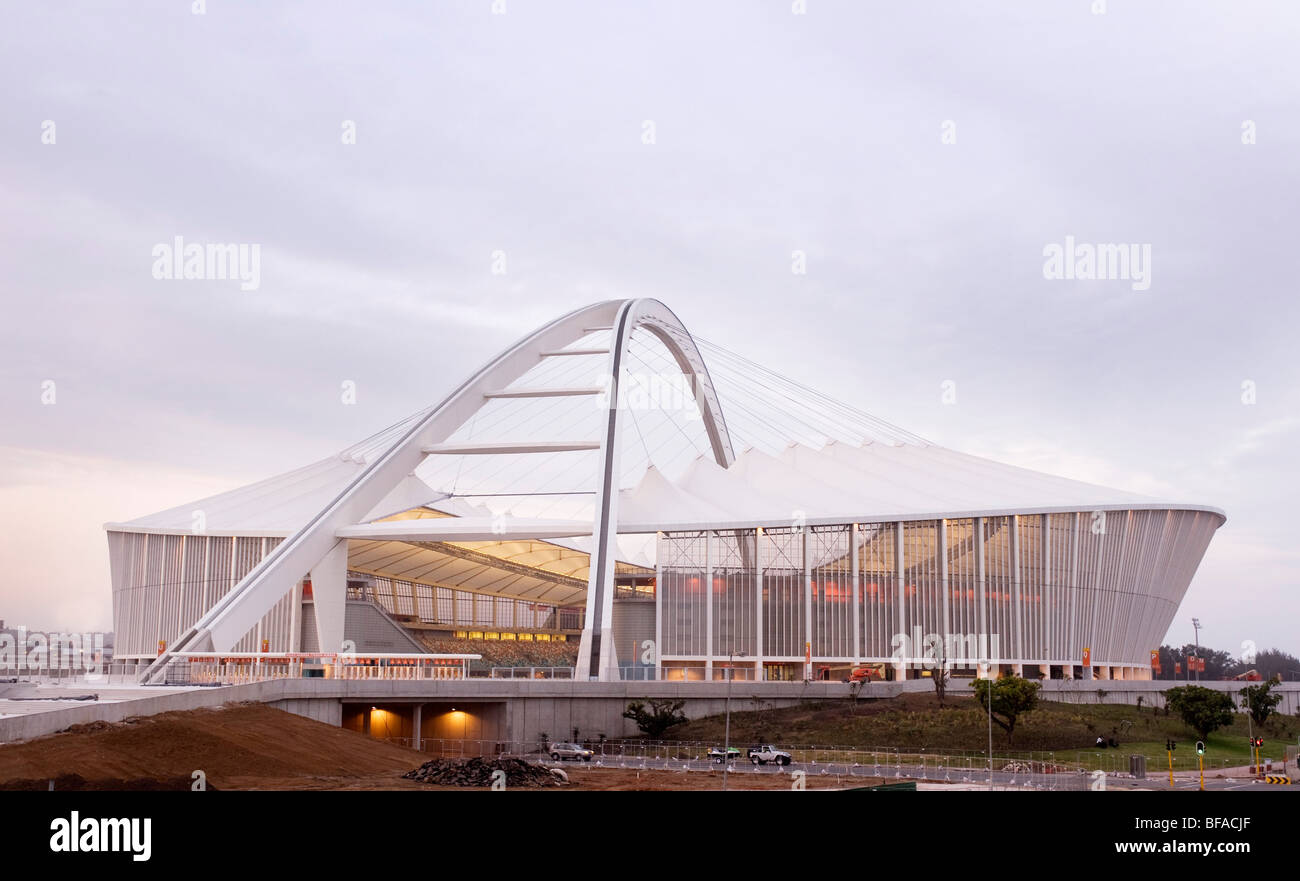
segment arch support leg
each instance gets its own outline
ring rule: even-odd
[[[587,681],[616,681],[620,680],[617,648],[614,642],[612,626],[613,566],[612,557],[601,586],[597,586],[596,565],[592,565],[592,574],[589,578],[585,621],[581,637],[575,679]]]
[[[318,652],[337,652],[343,649],[345,615],[348,542],[340,539],[311,571],[313,603],[318,641]]]

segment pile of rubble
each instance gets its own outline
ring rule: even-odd
[[[473,757],[465,759],[434,759],[401,776],[427,784],[486,787],[500,779],[495,772],[504,772],[506,787],[538,787],[563,785],[562,779],[545,767],[514,758],[492,758]]]

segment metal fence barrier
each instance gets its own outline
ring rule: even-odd
[[[730,764],[731,772],[781,774],[796,770],[818,777],[903,779],[983,786],[990,783],[988,754],[969,752],[909,752],[893,749],[870,749],[824,746],[779,747],[790,754],[796,767],[776,764],[756,765],[749,760],[744,749]],[[511,756],[554,766],[697,772],[718,771],[722,764],[708,754],[720,744],[698,741],[613,741],[580,743],[594,753],[589,760],[552,756],[552,745],[561,741],[541,742],[422,738],[418,748],[432,758],[455,758]],[[1018,789],[1085,790],[1094,782],[1091,771],[1051,752],[993,756],[993,786]],[[385,741],[411,748],[415,744],[410,737],[387,737]]]

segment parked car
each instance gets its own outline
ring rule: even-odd
[[[792,760],[791,754],[785,751],[777,749],[770,745],[764,745],[759,747],[751,748],[748,752],[751,763],[761,765],[770,762],[783,766],[789,765]]]
[[[592,750],[585,748],[578,744],[569,742],[558,742],[549,745],[549,754],[552,759],[558,761],[569,759],[579,760],[590,762],[595,754]]]
[[[709,750],[708,755],[715,763],[721,764],[725,761],[733,762],[739,759],[741,755],[740,749],[735,747],[730,747],[726,749],[719,747],[714,747]]]

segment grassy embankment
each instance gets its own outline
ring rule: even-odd
[[[908,694],[892,699],[818,702],[780,709],[761,706],[746,698],[735,698],[731,715],[731,743],[742,746],[766,742],[794,746],[840,747],[872,752],[885,756],[896,751],[904,755],[984,755],[988,744],[988,716],[972,697],[950,698],[941,710],[933,694]],[[1130,754],[1145,754],[1150,774],[1167,768],[1166,739],[1176,740],[1175,770],[1196,769],[1195,734],[1174,714],[1134,705],[1076,704],[1041,701],[1038,708],[1018,719],[1011,744],[1002,728],[993,725],[993,748],[996,755],[1115,769],[1126,768]],[[1232,726],[1213,733],[1207,742],[1206,769],[1249,764],[1248,717],[1238,713]],[[1280,764],[1285,743],[1295,744],[1300,733],[1300,717],[1275,715],[1258,734],[1266,740],[1261,756]],[[688,742],[722,742],[725,719],[720,715],[693,720],[669,730],[665,737]],[[1097,735],[1118,740],[1119,748],[1095,748]]]

